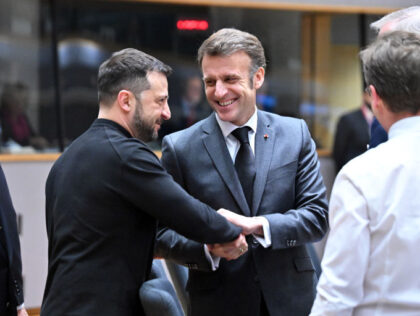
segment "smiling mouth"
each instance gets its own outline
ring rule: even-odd
[[[222,102],[218,101],[217,103],[222,107],[226,107],[230,105],[236,101],[236,99],[232,100],[230,100]]]

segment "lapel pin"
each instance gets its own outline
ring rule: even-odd
[[[269,136],[267,135],[269,134],[264,134],[264,139],[267,140]]]

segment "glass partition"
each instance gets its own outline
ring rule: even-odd
[[[367,25],[380,16],[244,8],[110,1],[81,1],[1,0],[0,23],[0,79],[1,153],[60,151],[90,126],[98,112],[96,84],[98,66],[115,51],[128,47],[134,47],[153,55],[173,67],[174,72],[169,79],[170,105],[173,118],[163,126],[159,137],[186,127],[207,116],[211,111],[205,100],[200,70],[196,61],[196,52],[202,41],[215,31],[224,27],[233,27],[253,33],[260,39],[266,51],[267,63],[266,80],[257,97],[258,106],[264,110],[284,115],[302,118],[307,122],[319,148],[330,149],[337,119],[343,112],[359,107],[363,88],[358,51],[374,37]],[[157,148],[161,145],[159,141],[151,145]],[[54,60],[54,51],[58,59]]]

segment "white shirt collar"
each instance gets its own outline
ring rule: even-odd
[[[258,117],[257,113],[258,113],[256,106],[255,109],[254,113],[250,118],[244,125],[240,126],[238,126],[228,121],[225,121],[221,120],[217,113],[215,113],[216,119],[221,129],[222,133],[225,138],[225,139],[230,135],[232,131],[239,127],[247,126],[251,128],[254,133],[256,132],[257,128]]]
[[[390,139],[395,137],[401,134],[402,133],[406,133],[407,131],[412,132],[420,132],[420,116],[411,116],[413,117],[408,117],[400,120],[394,123],[391,127],[389,131],[389,137]]]

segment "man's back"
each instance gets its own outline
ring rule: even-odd
[[[420,242],[420,184],[420,171],[418,167],[420,163],[420,117],[414,117],[402,120],[394,124],[390,130],[390,140],[356,158],[344,167],[338,177],[333,194],[341,198],[331,200],[330,214],[334,221],[331,226],[336,228],[327,243],[346,250],[347,259],[339,264],[333,264],[335,256],[343,257],[345,250],[334,256],[332,252],[324,258],[323,265],[324,269],[323,273],[327,276],[334,271],[335,279],[351,280],[346,289],[347,297],[339,297],[344,304],[357,306],[354,310],[354,315],[417,315],[420,310],[420,276],[414,271],[420,271],[420,260],[418,260],[418,246]],[[323,293],[324,281],[321,278],[320,289]],[[346,236],[347,243],[343,244],[343,237]]]

